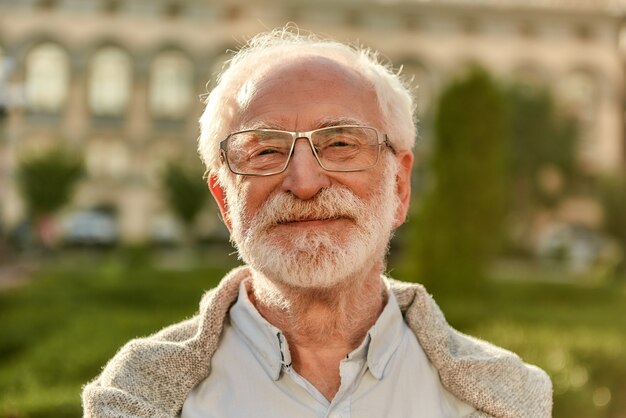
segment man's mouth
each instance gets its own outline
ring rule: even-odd
[[[305,218],[300,218],[281,220],[277,224],[281,225],[301,223],[319,223],[344,219],[346,219],[342,217],[309,217]]]

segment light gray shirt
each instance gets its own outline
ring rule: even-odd
[[[225,324],[222,340],[212,360],[211,374],[192,390],[183,405],[181,418],[247,417],[264,418],[322,418],[379,417],[442,418],[463,417],[474,411],[472,407],[453,396],[442,386],[437,371],[429,361],[416,338],[404,321],[392,291],[388,293],[388,301],[383,311],[360,345],[340,362],[340,388],[332,401],[328,401],[315,387],[293,369],[288,343],[281,331],[266,321],[248,299],[245,283],[241,282],[238,300],[229,311],[229,323]]]

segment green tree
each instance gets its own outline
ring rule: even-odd
[[[503,221],[507,120],[503,99],[497,86],[484,70],[475,67],[463,77],[451,83],[442,93],[435,119],[435,142],[431,165],[432,182],[418,213],[411,232],[411,241],[416,244],[415,255],[411,255],[411,263],[415,263],[417,279],[428,284],[430,288],[449,287],[467,289],[475,287],[484,276],[485,269],[498,249]]]
[[[614,239],[620,249],[618,264],[616,267],[617,272],[622,273],[626,273],[626,215],[626,183],[626,171],[622,175],[618,175],[611,178],[603,179],[599,192],[604,211],[604,232],[609,236]]]
[[[531,228],[538,213],[553,211],[567,196],[582,192],[586,184],[577,164],[578,125],[574,116],[558,108],[549,90],[545,86],[516,82],[508,85],[504,89],[508,112],[508,148],[507,169],[508,173],[507,210],[509,222],[506,251],[512,254],[528,254],[528,243],[531,242],[533,232]]]
[[[163,183],[167,200],[174,213],[185,226],[185,233],[184,240],[186,245],[190,246],[192,243],[192,227],[207,198],[208,192],[208,186],[200,174],[200,170],[194,170],[183,166],[177,163],[169,163],[166,167],[163,174]]]
[[[559,113],[550,92],[545,87],[516,83],[505,89],[509,118],[509,139],[508,168],[511,185],[510,202],[512,211],[524,211],[533,206],[538,205],[550,206],[556,204],[572,185],[577,174],[576,153],[578,133],[577,125],[574,119],[566,114]],[[556,189],[548,187],[542,183],[542,172],[547,169],[555,170],[562,179],[562,186]]]
[[[74,187],[84,173],[82,159],[60,148],[55,148],[47,152],[27,157],[19,162],[17,170],[17,176],[18,186],[36,227],[38,242],[49,248],[54,245],[54,239],[49,232],[53,229],[53,215],[60,209],[69,202]]]

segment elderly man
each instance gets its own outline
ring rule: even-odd
[[[245,266],[228,273],[217,288],[204,295],[198,315],[144,339],[132,340],[112,359],[98,378],[84,388],[83,401],[86,417],[171,417],[196,418],[223,417],[507,417],[544,418],[551,414],[551,383],[544,372],[521,361],[516,355],[450,329],[438,307],[420,285],[397,282],[382,276],[388,244],[394,229],[403,223],[409,208],[414,131],[411,95],[394,72],[377,61],[375,54],[331,41],[301,36],[286,29],[258,36],[236,54],[209,96],[201,122],[200,152],[208,168],[210,188]]]

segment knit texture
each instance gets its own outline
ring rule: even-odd
[[[97,378],[85,386],[82,397],[85,418],[173,418],[178,416],[190,391],[210,374],[212,357],[216,350],[228,311],[237,298],[240,282],[250,276],[250,269],[244,265],[231,271],[216,288],[206,293],[202,299],[199,314],[190,319],[166,328],[151,336],[130,341],[109,362]],[[450,327],[435,302],[422,286],[390,280],[391,286],[408,326],[412,329],[429,359],[438,371],[443,385],[448,391],[478,410],[466,418],[551,418],[552,400],[552,387],[548,375],[537,367],[526,364],[515,354],[459,332]]]

